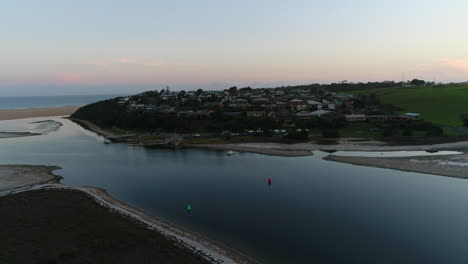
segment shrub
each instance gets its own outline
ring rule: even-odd
[[[461,118],[464,126],[468,127],[468,115],[462,115]]]
[[[443,136],[444,133],[442,128],[435,126],[434,125],[431,129],[427,130],[426,135],[426,136],[431,137],[438,137]]]
[[[286,139],[304,140],[308,139],[308,132],[304,130],[300,131],[290,130],[287,135],[283,137]]]
[[[402,135],[405,136],[411,136],[413,135],[413,131],[409,128],[405,128],[403,131]]]
[[[335,129],[326,129],[322,131],[322,136],[326,138],[339,138],[340,136],[339,131]]]
[[[385,128],[382,133],[382,136],[385,137],[390,137],[394,135],[395,134],[395,130],[393,128],[389,127],[390,128]]]

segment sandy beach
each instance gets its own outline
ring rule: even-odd
[[[308,142],[306,143],[287,144],[275,143],[245,143],[223,144],[199,144],[185,145],[188,147],[225,150],[227,151],[231,150],[235,151],[256,153],[268,155],[294,157],[309,156],[313,155],[312,151],[318,150],[325,151],[408,151],[429,151],[452,150],[461,150],[468,149],[468,141],[441,144],[410,146],[391,146],[385,145],[379,142],[372,142],[372,144],[353,142],[343,139],[337,145],[321,145]]]
[[[256,262],[249,258],[216,242],[172,224],[164,221],[154,216],[149,215],[125,203],[114,198],[104,190],[98,188],[88,187],[80,187],[70,186],[58,183],[58,180],[62,177],[52,174],[54,170],[60,169],[60,167],[50,166],[10,165],[0,166],[0,198],[5,195],[26,194],[31,191],[36,190],[77,191],[91,197],[102,206],[111,210],[112,212],[129,217],[143,224],[152,230],[155,230],[169,239],[175,240],[179,244],[197,254],[212,263],[243,263],[248,264]]]
[[[292,157],[296,157],[311,156],[313,155],[312,151],[305,150],[289,149],[283,146],[275,148],[266,148],[255,146],[247,146],[240,144],[194,144],[190,145],[184,145],[185,147],[196,148],[210,149],[219,150],[229,150],[241,152],[247,152],[260,154],[273,156]]]
[[[43,108],[39,108],[17,109],[0,109],[0,120],[10,120],[28,118],[41,117],[62,116],[66,116],[70,115],[76,111],[80,107],[74,106],[69,107],[63,107]]]
[[[195,146],[214,148],[215,146],[220,149],[224,149],[229,150],[235,148],[244,148],[252,151],[257,150],[265,151],[266,150],[286,151],[297,152],[308,152],[317,150],[326,151],[427,151],[450,150],[468,149],[468,141],[428,145],[391,146],[385,144],[381,142],[355,142],[345,139],[341,139],[338,144],[330,145],[322,145],[309,142],[292,144],[270,143],[243,143],[227,144],[197,145]]]
[[[468,154],[463,154],[459,155],[435,156],[402,157],[383,158],[367,157],[361,157],[339,156],[329,155],[323,159],[333,161],[356,165],[383,168],[411,172],[415,172],[436,175],[466,179],[468,176]]]

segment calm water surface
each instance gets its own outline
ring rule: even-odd
[[[102,138],[66,120],[55,119],[65,124],[59,130],[42,136],[0,140],[0,159],[2,164],[49,164],[64,167],[57,173],[63,176],[65,184],[94,186],[107,189],[112,195],[147,212],[221,242],[249,255],[263,263],[468,263],[468,181],[444,177],[349,165],[321,160],[324,153],[317,151],[313,157],[288,158],[242,153],[229,157],[222,151],[194,150],[173,151],[169,150],[152,150],[118,144],[103,144]],[[24,119],[8,123],[9,128],[24,125]],[[189,202],[192,206],[192,212],[189,216],[184,209]],[[267,178],[272,178],[272,186],[268,186]]]

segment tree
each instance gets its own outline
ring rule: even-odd
[[[231,87],[228,89],[230,95],[237,95],[237,87],[235,86]]]
[[[423,80],[413,79],[410,83],[412,84],[410,85],[418,86],[422,86],[426,84],[427,83]]]
[[[429,137],[439,137],[443,136],[444,133],[442,128],[435,126],[434,126],[426,132],[426,136]]]
[[[199,88],[198,90],[197,88],[196,95],[198,96],[202,94],[204,92],[203,89]]]
[[[412,136],[413,134],[413,132],[411,128],[405,128],[403,131],[402,135],[405,136]]]
[[[461,118],[463,122],[463,125],[467,127],[468,127],[468,115],[462,115]]]
[[[322,131],[322,136],[326,138],[339,138],[340,136],[339,131],[335,129],[326,129]]]
[[[382,133],[382,136],[385,137],[390,137],[394,135],[395,133],[395,129],[391,127],[388,127],[384,129]]]
[[[240,91],[243,92],[251,92],[254,90],[250,87],[243,87],[245,88],[240,88]]]

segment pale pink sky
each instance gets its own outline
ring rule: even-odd
[[[391,80],[401,81],[403,71],[407,79],[420,78],[430,81],[455,82],[468,81],[468,39],[466,33],[468,2],[459,0],[438,1],[434,0],[395,1],[345,0],[303,0],[281,1],[243,0],[235,2],[207,0],[189,2],[180,0],[170,1],[89,0],[75,1],[44,0],[45,1],[7,1],[0,11],[0,29],[6,34],[0,34],[1,51],[0,68],[0,95],[13,87],[26,87],[69,86],[79,92],[79,86],[94,86],[103,94],[113,85],[162,87],[167,84],[180,89],[206,87],[224,89],[222,85],[255,86],[336,82],[344,80],[359,82]]]

